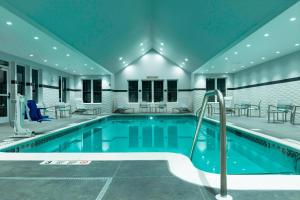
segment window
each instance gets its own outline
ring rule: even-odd
[[[157,81],[154,81],[154,102],[159,102],[163,101],[163,81],[161,80]]]
[[[23,66],[17,65],[17,93],[23,95],[25,95],[25,67]]]
[[[215,79],[213,78],[207,78],[206,81],[206,91],[214,90],[215,88]],[[208,102],[215,102],[215,96],[209,96],[208,98]]]
[[[226,78],[207,78],[206,81],[206,91],[218,89],[219,90],[222,92],[223,96],[226,96]],[[208,98],[208,102],[215,102],[217,101],[217,97],[213,96],[211,96]]]
[[[145,102],[152,102],[152,81],[142,81],[142,101]]]
[[[138,81],[128,81],[128,98],[129,102],[138,102]]]
[[[67,82],[67,79],[64,77],[59,76],[59,102],[63,102],[66,103],[67,101],[67,90],[66,86]]]
[[[168,94],[167,92],[168,102],[176,102],[177,100],[177,80],[168,80],[167,83],[167,88]]]
[[[38,102],[38,86],[39,82],[38,75],[38,70],[32,69],[32,98],[37,104]]]
[[[83,98],[83,103],[101,103],[102,101],[102,80],[100,79],[95,79],[93,80],[82,80],[83,90],[83,94],[82,92]]]
[[[93,102],[96,103],[101,103],[102,101],[102,80],[93,80]]]

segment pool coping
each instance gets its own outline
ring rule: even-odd
[[[0,152],[0,161],[28,161],[61,160],[83,160],[100,161],[145,160],[164,160],[168,161],[170,170],[174,175],[183,180],[195,184],[215,188],[220,188],[219,183],[220,175],[203,171],[195,167],[187,156],[181,154],[164,152],[154,153],[14,153]],[[289,175],[273,174],[263,175],[260,174],[256,175],[227,175],[228,181],[228,189],[243,190],[300,190],[300,175]],[[80,125],[88,124],[114,115],[104,115],[83,122],[73,123],[65,127],[50,131],[44,134],[33,137],[20,140],[0,147],[0,150],[26,142],[53,134],[53,133],[78,127]],[[236,126],[230,123],[226,125],[233,129],[251,134],[295,149],[300,152],[300,146],[293,143],[257,132]],[[205,119],[214,123],[219,123],[217,120],[206,118]],[[187,115],[194,115],[192,114],[184,114]]]

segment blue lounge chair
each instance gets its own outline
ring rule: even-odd
[[[28,112],[30,120],[33,121],[41,122],[44,121],[50,121],[49,116],[44,116],[42,115],[40,110],[37,106],[36,102],[33,100],[28,100],[27,103],[27,107],[29,108],[29,112]]]

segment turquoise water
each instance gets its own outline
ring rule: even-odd
[[[191,147],[196,124],[195,116],[112,116],[101,121],[66,133],[58,137],[47,140],[40,141],[25,147],[19,147],[18,151],[23,152],[171,152],[180,153],[188,156],[190,152]],[[291,158],[278,151],[277,147],[271,148],[268,144],[263,141],[245,137],[240,133],[227,131],[227,143],[228,149],[227,158],[228,174],[265,174],[274,173],[297,174],[296,167],[296,158]],[[192,161],[196,167],[207,172],[218,173],[220,168],[219,161],[220,146],[218,126],[212,123],[204,122],[198,140]]]

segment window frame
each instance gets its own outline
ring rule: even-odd
[[[169,79],[168,81],[167,79],[167,102],[173,103],[178,102],[178,80],[176,79],[177,80],[173,79]],[[170,82],[172,81],[176,82],[176,90],[172,91],[174,90],[169,90],[169,82]],[[170,94],[172,93],[175,92],[176,96],[176,100],[172,101],[174,100],[171,101],[169,97]]]
[[[32,66],[31,71],[31,94],[32,100],[35,100],[37,104],[38,102],[39,104],[40,94],[39,90],[40,78],[40,70],[36,68],[33,68]],[[37,73],[37,83],[36,86],[33,79],[34,75],[33,77],[33,71],[36,71]],[[36,99],[34,99],[34,88],[36,91]]]
[[[206,77],[205,81],[206,80],[207,82],[207,79],[213,79],[214,81],[214,90],[217,89],[218,89],[218,80],[220,79],[224,79],[225,83],[225,87],[224,91],[222,91],[220,90],[224,96],[224,98],[227,94],[227,81],[228,77]],[[216,96],[215,96],[211,98],[214,98],[214,101],[207,101],[213,103],[217,103],[218,101]],[[208,91],[207,88],[207,84],[206,87],[206,91]]]
[[[127,80],[128,84],[128,102],[131,103],[138,103],[139,101],[139,80]],[[137,82],[137,89],[138,90],[134,91],[135,90],[131,91],[129,86],[129,82]],[[130,97],[130,92],[135,92],[137,96],[136,101],[129,101],[131,100]]]
[[[152,82],[153,86],[153,96],[152,94],[153,98],[153,102],[156,103],[160,102],[164,102],[164,80],[153,80],[153,84]],[[161,91],[157,91],[161,93],[160,95],[161,95],[162,100],[158,101],[156,101],[155,96],[156,98],[155,83],[156,82],[161,82],[162,84],[162,86]]]
[[[26,96],[26,65],[18,64],[16,66],[16,75],[17,91],[17,95],[18,93],[20,94],[24,96]],[[19,84],[18,75],[18,67],[22,67],[24,70],[24,74],[22,76],[23,82],[20,82]],[[25,94],[19,93],[19,90],[23,91],[23,93]],[[22,89],[23,87],[23,90]]]
[[[90,81],[91,85],[91,91],[90,89],[91,95],[91,102],[83,102],[83,104],[102,104],[103,100],[103,80],[100,78],[84,78],[86,79],[81,79],[82,85],[82,96],[84,92],[83,87],[83,81]],[[101,90],[100,88],[101,96],[101,102],[94,102],[94,80],[100,80],[101,82]],[[83,95],[82,97],[82,102],[83,100]]]
[[[67,77],[63,76],[58,76],[59,97],[59,102],[62,103],[67,103]]]

